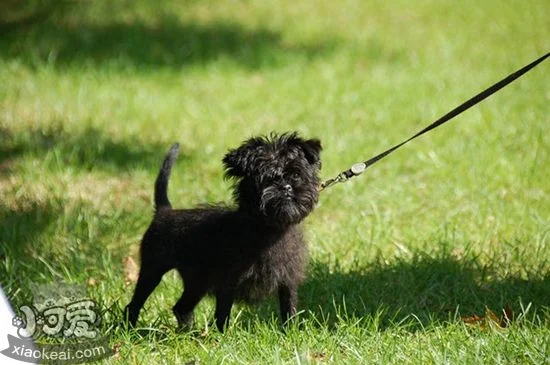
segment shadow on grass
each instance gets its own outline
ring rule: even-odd
[[[39,238],[59,217],[61,208],[53,202],[49,203],[27,202],[24,207],[12,208],[0,202],[0,284],[3,288],[8,290],[8,297],[13,297],[12,291],[20,289],[24,295],[32,282],[33,276],[27,274],[39,266],[31,257],[34,250],[39,252],[42,248]],[[30,299],[27,294],[26,300]]]
[[[51,19],[5,33],[0,43],[2,50],[0,57],[6,60],[17,59],[27,62],[30,66],[46,62],[57,66],[78,65],[105,66],[130,65],[140,68],[146,68],[163,66],[177,68],[194,64],[202,64],[220,59],[229,59],[244,67],[253,69],[266,66],[276,66],[289,60],[288,56],[311,58],[323,53],[334,46],[334,42],[325,41],[321,44],[298,45],[285,43],[279,33],[264,28],[248,29],[237,23],[221,21],[204,24],[189,22],[184,23],[172,14],[166,13],[160,15],[160,20],[153,25],[138,19],[130,22],[115,21],[103,25],[93,24],[85,21],[77,22],[64,21],[63,17],[56,19]]]
[[[34,199],[26,196],[8,203],[0,201],[0,285],[7,291],[8,297],[16,303],[24,303],[32,299],[33,284],[50,283],[61,280],[77,280],[80,285],[90,278],[101,280],[118,269],[113,267],[113,262],[120,263],[120,270],[122,266],[120,257],[126,253],[127,248],[116,244],[122,234],[120,226],[126,227],[131,232],[145,229],[146,224],[142,224],[141,220],[149,221],[150,212],[138,212],[123,210],[104,212],[96,210],[90,203],[83,201],[74,201],[50,194],[45,194]],[[115,245],[107,247],[110,243]]]
[[[55,125],[44,129],[31,129],[18,133],[13,133],[6,129],[0,129],[0,176],[9,174],[11,170],[11,163],[16,159],[24,155],[44,159],[43,163],[40,168],[45,170],[49,167],[62,168],[69,166],[85,171],[102,170],[114,173],[131,170],[137,168],[150,169],[159,167],[170,145],[169,143],[154,143],[141,141],[140,136],[130,136],[123,139],[114,139],[98,128],[89,127],[79,132],[66,132],[61,125]],[[179,160],[185,160],[191,157],[180,152]]]
[[[52,204],[40,204],[36,202],[29,202],[26,207],[22,207],[19,209],[13,209],[3,204],[0,204],[0,244],[2,249],[0,252],[0,257],[4,257],[8,246],[13,247],[13,251],[18,254],[23,254],[26,244],[35,240],[58,216],[59,209]]]
[[[92,209],[84,202],[64,200],[61,189],[57,194],[45,189],[34,196],[18,195],[22,190],[16,184],[31,184],[33,181],[17,180],[15,184],[10,183],[10,175],[18,173],[18,162],[27,158],[35,159],[38,163],[29,166],[42,172],[72,169],[80,172],[95,171],[105,171],[114,175],[139,168],[156,172],[170,144],[143,142],[136,136],[127,136],[121,139],[115,139],[95,128],[88,128],[78,132],[67,132],[60,125],[41,129],[29,129],[16,133],[5,128],[0,130],[0,179],[9,181],[2,192],[11,199],[0,200],[0,284],[7,290],[9,298],[29,294],[29,284],[51,279],[52,272],[61,273],[67,267],[73,268],[84,267],[89,264],[101,266],[101,258],[97,254],[97,246],[80,244],[90,240],[90,230],[100,242],[106,237],[111,237],[120,230],[119,224],[131,226],[136,220],[132,213],[120,211],[106,216]],[[184,154],[180,159],[185,160]]]
[[[438,251],[432,255],[417,255],[410,259],[404,259],[391,263],[376,262],[367,267],[357,267],[348,271],[335,264],[312,262],[307,280],[299,289],[299,321],[308,321],[310,325],[334,329],[341,323],[353,323],[382,331],[395,326],[413,332],[436,326],[443,326],[474,316],[485,318],[487,309],[501,319],[505,308],[512,310],[512,322],[521,315],[525,317],[531,326],[547,326],[550,310],[550,272],[545,264],[527,274],[534,278],[526,279],[512,275],[504,277],[498,274],[502,269],[498,264],[484,265],[473,257],[456,258],[452,254]],[[273,296],[267,300],[254,304],[237,303],[232,312],[232,322],[254,331],[254,321],[268,322],[274,320],[279,327],[279,309],[277,297]],[[170,309],[173,303],[167,303],[162,310],[167,316],[171,316]],[[164,328],[170,328],[168,322],[163,322]]]
[[[475,314],[483,316],[487,308],[499,315],[506,306],[510,307],[515,314],[521,313],[521,306],[532,303],[531,312],[536,312],[550,303],[550,271],[543,277],[534,274],[535,279],[528,279],[512,276],[502,278],[497,275],[496,267],[481,264],[474,258],[466,258],[458,259],[449,254],[442,253],[435,257],[427,256],[416,256],[411,260],[402,260],[391,264],[375,263],[368,267],[344,270],[337,265],[333,267],[321,262],[313,262],[309,277],[300,290],[300,308],[310,312],[305,314],[306,318],[311,315],[331,325],[340,318],[362,318],[366,316],[373,318],[379,316],[381,328],[404,321],[411,323],[411,329],[417,329],[434,324],[452,321],[458,316],[467,316]]]

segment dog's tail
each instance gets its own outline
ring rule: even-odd
[[[168,198],[167,191],[168,186],[168,182],[173,164],[178,154],[180,145],[178,143],[174,143],[171,147],[163,162],[162,166],[155,182],[155,190],[154,194],[155,208],[157,210],[164,208],[171,208],[171,204]]]

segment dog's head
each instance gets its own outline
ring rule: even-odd
[[[319,181],[318,172],[321,166],[320,159],[321,144],[319,140],[313,139],[304,140],[295,133],[286,133],[281,135],[272,134],[267,137],[258,137],[247,140],[239,147],[228,152],[223,159],[227,177],[236,179],[234,195],[240,209],[254,216],[262,217],[266,223],[276,226],[285,226],[298,223],[308,215],[313,209],[318,200],[318,193]]]

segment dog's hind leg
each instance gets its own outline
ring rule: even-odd
[[[184,291],[179,299],[173,308],[173,312],[178,322],[179,329],[190,329],[193,325],[193,311],[195,307],[206,293],[206,290],[203,285],[195,283],[186,279]]]
[[[125,318],[131,326],[135,326],[141,309],[149,296],[161,281],[162,277],[169,269],[164,267],[160,267],[154,264],[142,262],[142,266],[140,270],[139,276],[131,302],[126,307],[124,312]]]

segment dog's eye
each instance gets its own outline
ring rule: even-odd
[[[296,181],[300,181],[301,179],[301,177],[299,173],[297,172],[292,172],[290,176],[291,180]]]

